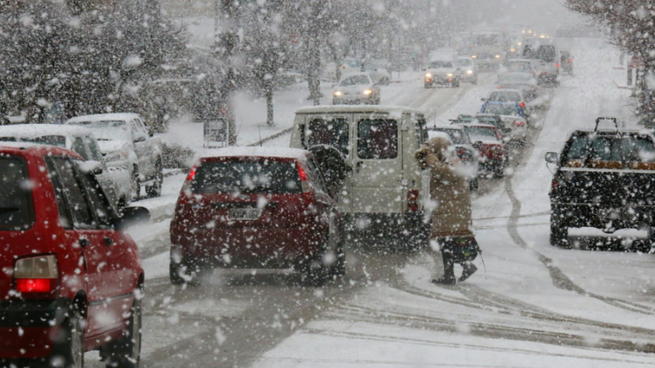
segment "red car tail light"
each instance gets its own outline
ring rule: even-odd
[[[520,105],[522,108],[525,108],[525,103],[523,102],[521,102]]]
[[[573,59],[569,59],[569,63],[573,64],[571,63],[573,63]]]
[[[14,275],[16,290],[21,293],[49,293],[53,291],[57,288],[59,275],[56,256],[51,255],[40,256],[18,259],[14,266]]]
[[[419,209],[419,199],[420,195],[419,190],[413,189],[415,190],[409,190],[407,194],[407,210],[410,211],[418,211]]]
[[[303,193],[311,193],[309,182],[309,178],[307,173],[306,171],[301,165],[300,161],[296,160],[296,164],[300,181],[301,187]]]
[[[187,176],[186,181],[188,182],[192,181],[195,177],[197,170],[198,167],[196,166],[194,166],[190,171],[188,175]]]
[[[519,120],[515,121],[512,123],[514,126],[521,127],[525,124],[523,123],[525,122]]]
[[[502,85],[498,85],[498,89],[502,89],[504,87]]]
[[[556,63],[556,68],[559,69],[560,65],[559,63]]]

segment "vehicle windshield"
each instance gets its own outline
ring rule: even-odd
[[[31,184],[28,177],[26,164],[24,160],[5,156],[0,158],[0,230],[23,230],[31,227],[34,221],[33,209],[31,191]]]
[[[115,120],[117,121],[106,120],[108,121],[90,121],[72,122],[69,124],[74,125],[83,126],[92,130],[99,141],[116,140],[130,140],[129,127],[126,121]]]
[[[344,87],[348,86],[363,85],[368,85],[370,84],[370,80],[368,76],[364,75],[357,75],[359,76],[355,76],[349,77],[340,82],[340,86]]]
[[[500,36],[495,34],[489,34],[487,35],[476,35],[472,37],[472,42],[473,46],[495,46],[500,44]]]
[[[428,68],[434,69],[445,68],[453,68],[453,63],[450,61],[441,61],[437,60],[439,61],[432,61],[428,64]]]
[[[500,102],[521,102],[521,94],[517,92],[497,91],[491,93],[490,94],[487,100],[489,101]]]
[[[483,108],[482,113],[488,114],[518,116],[519,114],[519,107],[514,103],[509,103],[507,104],[486,104]]]
[[[453,144],[458,145],[470,145],[471,143],[470,139],[467,133],[463,130],[458,129],[438,128],[433,128],[428,132],[443,132],[448,134]]]
[[[569,165],[577,161],[582,160],[593,166],[598,162],[604,161],[623,162],[645,162],[650,163],[655,162],[655,146],[652,140],[646,137],[630,136],[621,137],[615,136],[574,136],[568,144],[565,150],[565,157]]]
[[[494,128],[489,127],[473,126],[466,126],[465,124],[464,128],[466,132],[469,136],[471,141],[474,142],[482,141],[483,142],[498,142],[498,137]]]
[[[192,185],[192,192],[196,194],[227,194],[250,193],[283,194],[299,193],[301,189],[298,170],[295,161],[277,161],[264,159],[253,161],[232,161],[210,162],[204,163],[198,166]]]

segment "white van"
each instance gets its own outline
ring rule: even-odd
[[[417,246],[426,243],[429,233],[429,213],[424,210],[424,203],[429,197],[429,171],[421,171],[414,158],[415,153],[428,138],[425,117],[422,111],[404,107],[370,106],[321,106],[304,108],[297,110],[290,144],[292,148],[310,149],[327,145],[335,148],[341,152],[349,169],[339,197],[340,206],[352,231],[374,234],[380,233],[397,238],[400,234],[404,244]]]

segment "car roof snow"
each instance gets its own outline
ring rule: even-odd
[[[420,115],[424,115],[424,112],[420,110],[407,107],[378,105],[374,106],[366,105],[326,105],[320,106],[304,107],[297,110],[295,114],[319,114],[342,113],[368,113],[397,115],[399,116],[405,113]]]
[[[5,137],[18,137],[30,139],[45,136],[59,135],[68,137],[93,136],[92,131],[87,128],[75,126],[50,124],[16,124],[14,125],[10,125],[0,126],[0,136]]]
[[[202,155],[201,159],[207,158],[230,157],[264,157],[279,158],[298,159],[302,159],[306,157],[310,154],[307,150],[291,148],[269,147],[228,147],[226,148],[215,149]]]
[[[135,118],[139,117],[139,115],[135,113],[111,113],[107,114],[96,114],[80,116],[69,119],[66,123],[87,122],[110,121],[128,121]]]

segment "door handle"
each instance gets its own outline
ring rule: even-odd
[[[77,241],[79,241],[80,247],[84,248],[85,247],[89,245],[89,240],[85,238],[81,238]]]
[[[109,238],[104,238],[104,243],[106,246],[110,246],[113,245],[114,242],[113,239]]]

